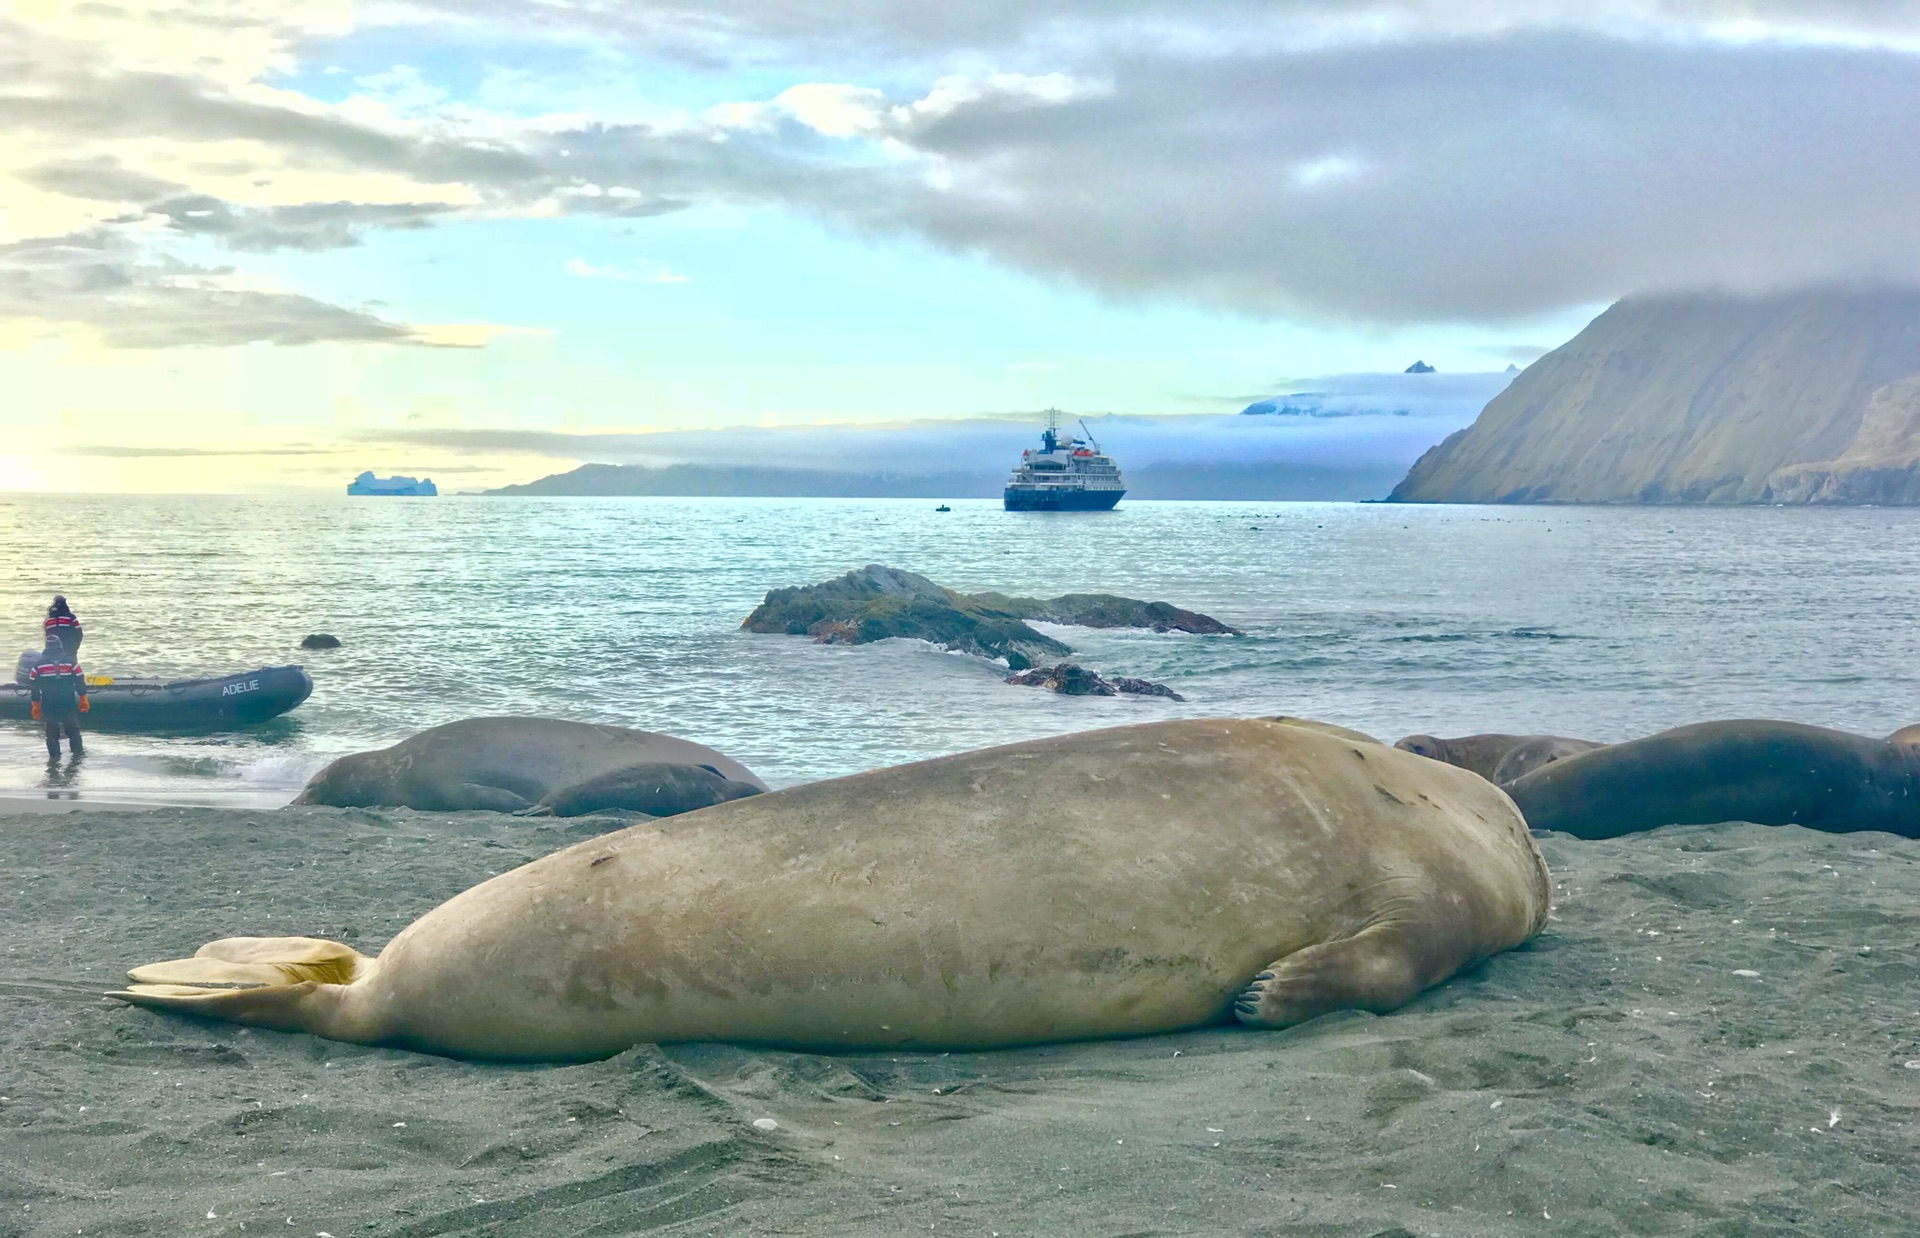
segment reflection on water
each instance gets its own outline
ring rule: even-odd
[[[1059,731],[1178,716],[1285,712],[1331,719],[1385,736],[1511,728],[1614,740],[1705,717],[1780,716],[1879,734],[1920,717],[1912,617],[1920,604],[1920,512],[1881,510],[1520,509],[1128,502],[1107,515],[1010,515],[989,502],[955,501],[949,514],[922,500],[547,500],[13,496],[0,509],[0,623],[5,659],[34,642],[51,593],[66,592],[86,624],[85,663],[95,673],[189,675],[299,662],[315,675],[316,693],[296,714],[245,734],[171,737],[96,735],[70,787],[91,796],[282,803],[326,760],[462,716],[534,712],[669,731],[721,747],[778,785]],[[958,588],[1041,594],[1105,590],[1203,609],[1248,632],[1242,639],[1056,629],[1096,669],[1167,681],[1189,701],[1070,699],[1004,685],[986,663],[904,642],[852,648],[739,632],[738,624],[769,587],[818,580],[873,561],[908,568]],[[0,789],[49,788],[39,731],[0,724]],[[300,651],[301,636],[323,630],[343,638],[340,650]]]

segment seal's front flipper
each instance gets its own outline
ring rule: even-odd
[[[349,984],[366,973],[372,961],[345,945],[320,939],[296,938],[230,938],[209,943],[189,958],[166,961],[135,968],[129,974],[132,985],[107,996],[145,1007],[289,1031],[310,1031],[340,1039],[360,1039],[336,1028],[341,996]]]
[[[1412,948],[1407,925],[1373,925],[1350,938],[1309,946],[1275,961],[1235,998],[1232,1012],[1241,1023],[1254,1027],[1281,1028],[1336,1011],[1355,1009],[1384,1013],[1400,1007],[1441,977],[1426,977]]]

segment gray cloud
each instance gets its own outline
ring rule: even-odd
[[[91,156],[43,163],[25,171],[21,178],[40,189],[77,198],[116,203],[145,203],[180,192],[182,187],[175,183],[126,168],[119,160],[110,156]]]
[[[1641,291],[1920,278],[1920,8],[1899,2],[1520,0],[1172,4],[1154,0],[926,5],[887,0],[713,0],[704,4],[555,0],[535,6],[464,0],[391,12],[525,36],[599,37],[595,50],[639,66],[668,48],[716,62],[792,63],[809,80],[900,83],[857,137],[828,137],[771,108],[756,127],[585,124],[569,130],[434,122],[389,126],[232,92],[191,76],[114,69],[78,45],[0,23],[0,125],[48,139],[264,143],[280,164],[308,170],[387,172],[471,194],[483,213],[512,213],[551,201],[566,213],[640,217],[714,202],[784,207],[863,235],[915,238],[1117,299],[1171,299],[1245,314],[1384,323],[1512,320]],[[293,294],[229,291],[210,272],[161,257],[70,258],[43,269],[10,248],[0,252],[0,300],[38,316],[90,321],[124,344],[413,340],[407,327]],[[81,153],[27,173],[42,188],[151,208],[172,230],[244,251],[350,246],[370,229],[424,227],[462,212],[432,203],[323,202],[248,209]],[[1066,74],[1097,87],[1055,99],[987,78],[933,106],[912,106],[943,71],[984,66]],[[1743,22],[1752,39],[1714,36]]]
[[[207,195],[186,195],[153,204],[149,212],[167,219],[172,230],[185,235],[211,237],[233,250],[264,252],[286,249],[316,251],[357,245],[365,231],[377,229],[399,230],[425,228],[437,218],[453,212],[454,208],[433,203],[364,204],[348,202],[312,203],[264,208],[241,208]]]
[[[1638,291],[1712,285],[1754,289],[1817,281],[1920,276],[1920,108],[1920,58],[1892,52],[1770,46],[1638,44],[1558,33],[1445,44],[1387,44],[1310,54],[1185,60],[1139,57],[1115,66],[1111,93],[1020,112],[963,109],[912,124],[902,139],[963,169],[956,192],[909,187],[834,205],[853,223],[902,230],[1117,296],[1169,295],[1244,312],[1323,315],[1355,320],[1505,319]]]
[[[638,45],[699,63],[718,65],[803,49],[809,57],[890,55],[950,59],[957,53],[1028,49],[1056,57],[1087,49],[1150,45],[1220,49],[1263,41],[1295,46],[1468,35],[1566,27],[1653,37],[1698,36],[1722,27],[1757,35],[1839,38],[1894,37],[1920,33],[1920,15],[1907,0],[1473,0],[1190,0],[1184,4],[1160,0],[978,0],[965,4],[928,4],[913,0],[548,0],[533,6],[511,0],[419,0],[393,14],[402,21],[425,12],[498,27],[518,38],[562,38],[602,45]]]
[[[1104,87],[1057,102],[991,86],[947,107],[914,110],[904,92],[875,120],[882,135],[919,159],[875,159],[866,142],[827,138],[789,119],[716,139],[607,124],[542,137],[522,150],[543,171],[518,192],[550,192],[563,175],[675,200],[782,204],[866,234],[914,237],[1119,299],[1173,299],[1244,313],[1367,322],[1508,321],[1639,292],[1708,287],[1761,291],[1808,283],[1920,278],[1920,70],[1920,57],[1905,51],[1771,41],[1670,40],[1527,28],[1497,36],[1384,40],[1291,50],[1131,49],[1076,67]],[[1907,6],[1843,4],[1798,9],[1801,19],[1900,30],[1918,24]],[[1698,19],[1785,14],[1788,6],[1693,6]],[[563,194],[568,210],[596,208]]]
[[[130,348],[159,348],[188,345],[230,345],[260,342],[303,344],[325,341],[421,343],[411,328],[294,293],[234,288],[221,281],[226,272],[194,266],[169,257],[144,254],[126,235],[103,228],[56,238],[39,238],[0,245],[0,317],[82,323],[95,329],[109,345]]]

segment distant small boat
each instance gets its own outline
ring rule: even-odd
[[[953,509],[944,503],[933,509],[937,512],[949,512]]]
[[[378,478],[370,471],[363,471],[347,487],[347,494],[359,496],[426,497],[437,496],[437,488],[431,480],[397,475],[386,479]]]

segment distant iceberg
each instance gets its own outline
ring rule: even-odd
[[[347,487],[348,495],[373,496],[437,496],[437,489],[431,479],[419,479],[409,476],[395,476],[383,479],[376,477],[372,471],[363,471]]]

